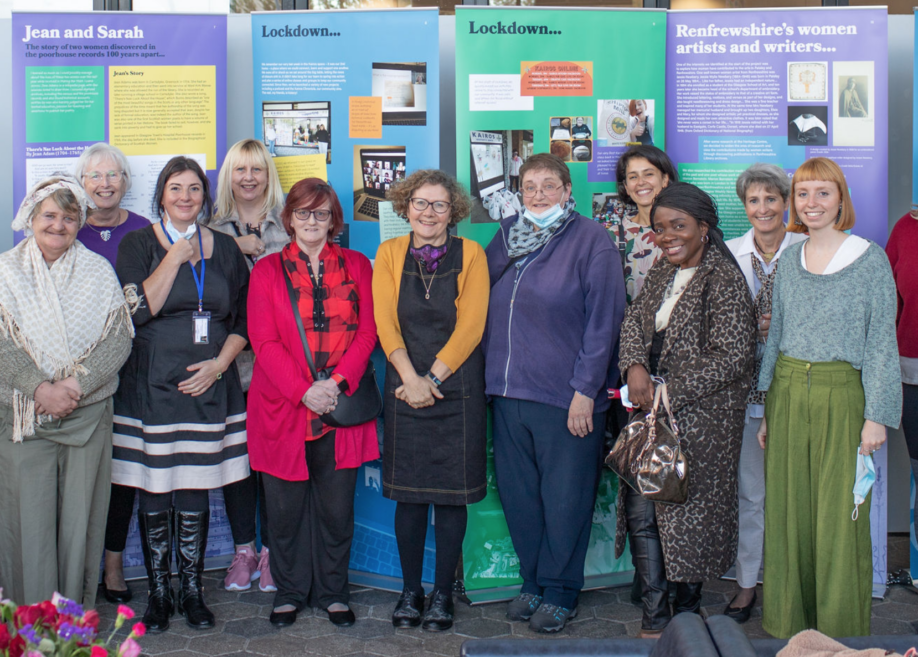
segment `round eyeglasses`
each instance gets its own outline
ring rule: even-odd
[[[450,210],[451,203],[443,201],[436,201],[432,202],[422,198],[413,197],[410,200],[412,207],[417,211],[422,212],[426,210],[429,206],[433,206],[433,209],[436,214],[444,214]]]

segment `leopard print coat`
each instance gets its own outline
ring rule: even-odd
[[[697,270],[672,312],[659,361],[659,373],[666,381],[689,470],[689,497],[685,505],[654,504],[669,581],[700,582],[722,576],[735,562],[737,547],[738,521],[737,477],[747,399],[751,387],[754,364],[756,327],[752,302],[743,274],[717,248],[708,248]],[[627,310],[621,333],[620,366],[624,374],[631,365],[640,364],[649,369],[649,355],[655,330],[654,319],[677,269],[662,257],[649,272],[640,295]],[[620,556],[624,550],[627,526],[622,494],[619,495],[615,555]]]

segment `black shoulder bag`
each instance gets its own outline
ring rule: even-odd
[[[351,396],[342,393],[338,397],[336,408],[331,412],[319,415],[322,423],[336,428],[356,426],[374,420],[382,412],[383,406],[382,398],[377,385],[374,365],[370,360],[357,388]],[[330,367],[317,372],[301,318],[299,313],[296,295],[288,272],[282,260],[281,266],[285,280],[294,316],[301,339],[308,366],[315,381],[330,379],[334,368]]]

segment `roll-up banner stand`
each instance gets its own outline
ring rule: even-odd
[[[910,475],[910,521],[909,525],[910,547],[910,572],[914,583],[918,584],[918,538],[915,527],[915,496],[916,482],[913,475]],[[918,161],[918,104],[912,104],[913,119],[913,143],[912,200],[913,207],[918,200]],[[913,57],[918,58],[918,31],[916,33],[913,53]],[[914,67],[913,76],[914,85],[918,85],[918,67]],[[914,18],[916,25],[918,25],[918,9]]]
[[[285,193],[298,180],[312,175],[327,179],[338,194],[345,214],[345,230],[338,239],[342,246],[360,251],[373,260],[380,242],[411,231],[406,221],[395,215],[385,196],[391,185],[417,169],[439,167],[439,18],[437,8],[435,9],[359,10],[252,13],[252,28],[255,138],[263,139],[275,158]],[[360,467],[355,500],[355,525],[351,556],[351,582],[401,592],[401,573],[394,533],[394,502],[382,497],[382,462],[377,460]],[[422,580],[433,582],[433,531],[429,528]],[[373,357],[381,388],[385,371],[385,359],[378,348]]]
[[[630,142],[651,143],[663,148],[666,106],[664,101],[666,12],[654,10],[499,8],[456,7],[456,143],[458,179],[470,190],[473,200],[471,219],[459,224],[459,234],[487,245],[496,231],[499,220],[515,212],[513,198],[518,189],[518,166],[534,153],[553,152],[569,163],[578,212],[602,222],[617,201],[614,166]],[[473,602],[511,598],[520,582],[518,562],[497,495],[490,442],[487,498],[469,507],[468,529],[462,550],[466,591]],[[606,471],[600,483],[585,571],[587,589],[621,584],[631,580],[631,556],[614,559],[615,507],[619,481]],[[632,45],[619,52],[609,47],[618,37]]]
[[[214,190],[226,147],[226,15],[154,15],[130,12],[54,13],[12,13],[13,96],[21,101],[13,103],[13,216],[30,187],[58,170],[70,173],[83,149],[102,140],[122,149],[131,164],[132,184],[121,206],[149,219],[156,217],[152,204],[156,180],[164,164],[176,154],[194,158],[204,169]],[[220,490],[211,492],[211,522],[207,553],[208,567],[224,565],[234,550]],[[136,516],[132,520],[123,560],[128,578],[144,575]]]
[[[885,246],[888,234],[887,197],[888,145],[887,8],[830,8],[763,10],[669,11],[667,34],[667,152],[677,165],[680,179],[700,186],[716,198],[722,227],[728,240],[749,231],[749,224],[735,188],[736,177],[755,161],[780,165],[790,175],[808,158],[821,156],[833,159],[845,173],[858,221],[851,232]],[[874,597],[882,597],[886,587],[886,503],[887,451],[885,447],[875,454],[877,481],[872,494],[871,521],[874,561]]]

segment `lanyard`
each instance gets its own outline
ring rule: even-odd
[[[199,278],[196,270],[191,262],[189,262],[197,289],[199,302],[198,307],[199,312],[203,311],[203,303],[204,283],[206,271],[206,263],[203,254],[203,246],[200,227],[196,230],[198,237],[201,260],[201,274]],[[163,231],[171,245],[175,243],[166,229],[162,218],[160,222]]]

